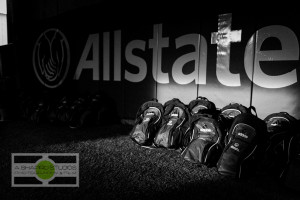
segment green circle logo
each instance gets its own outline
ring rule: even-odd
[[[55,168],[53,164],[50,161],[44,160],[40,162],[39,162],[36,167],[36,173],[38,177],[45,180],[49,179],[53,176],[55,172]]]

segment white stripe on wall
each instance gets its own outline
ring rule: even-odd
[[[0,0],[0,13],[3,14],[7,14],[7,0]]]
[[[7,34],[7,18],[6,14],[4,14],[0,13],[0,46],[5,45],[7,45],[8,41]]]

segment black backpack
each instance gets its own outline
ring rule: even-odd
[[[101,111],[106,117],[106,118],[110,119],[110,116],[108,110],[111,109],[108,105],[104,105],[106,104],[102,101],[102,96],[99,94],[95,94],[93,95],[89,95],[86,99],[86,103],[80,115],[78,115],[78,119],[77,124],[78,127],[81,127],[89,125],[94,125],[101,122],[99,119]],[[110,124],[108,122],[110,121],[106,120],[106,124]],[[106,110],[106,112],[102,112],[105,110]]]
[[[24,92],[20,94],[19,98],[22,117],[26,118],[25,119],[30,121],[37,125],[43,122],[47,121],[47,116],[50,106],[50,102],[47,93],[43,93],[42,95],[37,95],[29,94]]]
[[[73,102],[71,97],[67,96],[63,96],[56,104],[55,103],[52,110],[53,114],[52,120],[51,118],[50,121],[62,123],[64,124],[69,122],[70,118],[70,109],[72,105]]]
[[[38,124],[43,121],[44,123],[47,119],[47,114],[49,110],[49,103],[44,99],[40,99],[36,101],[33,107],[32,113],[31,114],[29,120],[35,123],[36,124]]]
[[[287,112],[276,112],[278,113],[273,113],[267,116],[264,120],[267,127],[268,145],[265,152],[264,159],[262,165],[262,172],[266,171],[265,172],[277,178],[279,178],[287,163],[289,158],[289,153],[290,147],[289,149],[291,139],[295,136],[297,130],[295,125],[297,120]]]
[[[225,147],[221,156],[217,164],[217,169],[220,174],[240,179],[241,178],[246,178],[254,174],[257,170],[258,163],[262,160],[264,149],[266,142],[266,125],[263,120],[252,114],[248,113],[243,113],[236,116],[229,131],[229,140]]]
[[[213,115],[217,114],[216,113],[216,107],[214,103],[205,97],[200,96],[195,99],[191,101],[190,102],[188,105],[189,110],[191,115],[193,115],[197,113],[203,113]]]
[[[72,128],[78,128],[82,127],[83,123],[83,122],[81,119],[82,115],[85,111],[88,105],[88,99],[87,97],[82,95],[83,96],[79,96],[72,102],[70,107],[68,111],[69,120],[67,122],[69,127]]]
[[[237,103],[231,103],[221,108],[219,113],[218,120],[220,124],[221,128],[224,133],[226,133],[225,139],[225,143],[228,143],[228,132],[235,118],[239,115],[243,113],[251,113],[251,109],[252,109],[256,112],[254,107],[249,107],[249,108],[241,104]]]
[[[205,166],[211,167],[215,166],[222,152],[223,148],[223,133],[222,133],[217,120],[208,114],[204,114],[196,113],[191,118],[190,122],[190,126],[185,133],[183,144],[184,149],[181,154],[184,159],[189,161],[193,163],[202,164],[207,165]]]
[[[294,191],[300,192],[300,134],[299,129],[297,130],[298,132],[294,136],[290,138],[287,149],[288,149],[288,158],[283,170],[280,175],[280,183],[285,187]],[[300,127],[298,124],[298,128],[299,128]],[[298,119],[298,123],[300,122]]]
[[[153,140],[155,136],[161,125],[163,117],[164,110],[163,109],[163,105],[156,100],[158,99],[153,99],[151,100],[146,102],[141,105],[138,110],[136,115],[136,119],[133,127],[130,133],[130,137],[132,140],[140,145],[147,146],[149,146],[153,144]]]
[[[154,142],[155,146],[159,147],[163,147],[173,149],[179,149],[181,145],[182,138],[185,130],[184,125],[188,121],[189,117],[189,113],[187,108],[186,105],[176,98],[174,98],[164,103],[164,115],[163,122],[161,126],[154,139]]]

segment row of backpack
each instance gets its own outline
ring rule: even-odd
[[[103,93],[96,94],[80,95],[71,95],[56,96],[46,93],[40,96],[36,96],[25,93],[21,93],[19,99],[19,105],[21,117],[36,124],[40,124],[42,122],[48,122],[61,124],[65,124],[71,128],[79,128],[96,124],[105,125],[112,123],[117,123],[119,119],[116,109],[109,97]]]
[[[297,120],[286,112],[272,113],[263,120],[258,117],[254,107],[247,107],[238,103],[231,103],[218,110],[213,102],[204,97],[198,97],[186,105],[178,99],[174,98],[162,104],[155,99],[143,103],[138,110],[135,122],[130,134],[130,138],[139,145],[154,148],[159,148],[174,149],[180,151],[181,155],[184,159],[197,164],[203,164],[209,167],[216,167],[220,174],[237,178],[249,177],[258,170],[273,171],[278,177],[282,177],[285,172],[287,164],[291,159],[291,140],[295,138],[297,131],[295,127]]]
[[[198,104],[190,103],[191,107],[187,106],[178,99],[174,98],[164,103],[164,106],[155,99],[148,101],[141,105],[138,111],[137,111],[135,123],[130,135],[133,140],[139,144],[145,146],[150,146],[163,147],[173,149],[178,149],[183,147],[184,133],[189,127],[189,123],[191,116],[191,112],[197,113],[196,107],[200,110],[205,108],[208,112],[212,111],[215,107],[213,103],[202,97],[197,99],[203,102]],[[205,106],[205,103],[210,104]]]

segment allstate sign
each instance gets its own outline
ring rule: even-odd
[[[124,79],[130,82],[142,82],[151,68],[153,77],[157,83],[168,84],[171,75],[175,82],[181,85],[188,84],[195,81],[195,84],[206,84],[207,58],[207,48],[208,42],[202,35],[193,33],[181,36],[175,39],[176,48],[191,45],[194,47],[194,51],[177,58],[173,64],[171,74],[162,71],[162,65],[161,63],[163,58],[162,49],[169,47],[170,40],[169,37],[163,37],[163,24],[155,24],[153,28],[153,38],[148,40],[148,48],[152,50],[152,66],[149,66],[143,58],[134,54],[134,50],[144,51],[147,47],[147,40],[135,40],[128,42],[125,48],[125,58],[128,63],[137,68],[138,73],[133,73],[125,69]],[[260,29],[255,32],[251,38],[246,38],[248,42],[244,50],[244,66],[247,76],[251,80],[257,85],[264,88],[282,88],[293,84],[297,82],[297,72],[296,65],[292,71],[275,76],[271,76],[265,73],[261,68],[260,62],[265,61],[290,61],[299,59],[299,49],[298,40],[294,32],[287,27],[279,25],[271,25]],[[242,30],[231,31],[231,14],[219,15],[218,32],[211,33],[211,44],[217,44],[217,53],[216,51],[217,62],[216,73],[218,81],[223,85],[231,87],[241,86],[240,72],[234,74],[230,72],[230,48],[232,42],[240,42],[242,38]],[[110,51],[111,47],[109,42],[110,38],[109,32],[103,32],[103,58],[102,63],[99,57],[99,48],[100,33],[90,34],[88,38],[74,76],[74,79],[78,80],[83,70],[89,69],[93,71],[92,79],[97,80],[110,81]],[[113,81],[121,81],[121,29],[114,32],[114,53],[113,57],[114,65],[114,77]],[[260,50],[262,45],[265,40],[274,36],[281,42],[282,50],[272,50],[264,51]],[[183,69],[186,63],[193,61],[195,66],[193,72],[187,74],[183,73]],[[93,59],[87,59],[89,51],[93,51]],[[103,69],[103,77],[100,77],[99,69]]]
[[[208,19],[201,17],[198,22],[191,24],[150,23],[141,24],[142,28],[134,26],[109,26],[93,24],[89,25],[83,24],[77,25],[83,27],[80,32],[76,32],[77,28],[59,18],[54,22],[60,25],[62,31],[55,29],[47,29],[40,35],[35,43],[33,53],[33,65],[36,76],[41,84],[49,88],[57,88],[65,82],[67,75],[73,89],[79,88],[84,91],[101,89],[107,91],[119,103],[119,112],[134,116],[138,105],[152,97],[156,97],[162,103],[172,98],[176,97],[187,103],[198,96],[204,96],[215,102],[216,106],[220,108],[231,102],[238,102],[247,106],[253,105],[257,108],[259,115],[263,117],[273,112],[286,111],[298,118],[300,106],[298,102],[300,98],[299,87],[299,30],[296,24],[290,22],[277,24],[276,19],[271,18],[265,21],[258,26],[256,21],[247,16],[237,16],[236,21],[231,13],[218,15],[218,21],[210,15]]]

